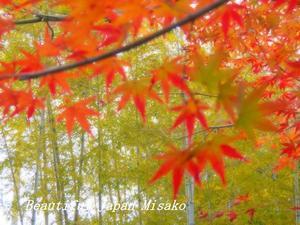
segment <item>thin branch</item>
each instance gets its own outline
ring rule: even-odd
[[[66,16],[64,15],[48,15],[42,14],[38,13],[40,14],[36,14],[34,18],[18,20],[14,22],[16,26],[17,25],[21,25],[37,23],[42,22],[58,22],[62,21],[66,19]]]
[[[207,97],[216,98],[219,97],[217,95],[213,95],[204,93],[195,92],[191,94],[196,95]]]
[[[199,96],[208,97],[215,98],[219,97],[217,95],[213,95],[205,93],[195,92],[190,93],[195,96]],[[182,95],[182,93],[178,92],[170,92],[170,95]],[[159,95],[164,95],[164,93],[156,93]]]
[[[126,52],[130,50],[145,44],[173,30],[178,27],[182,26],[191,22],[200,17],[221,6],[228,2],[230,0],[219,0],[207,6],[202,8],[194,13],[189,15],[183,19],[165,28],[153,33],[148,36],[141,38],[134,42],[125,46],[94,57],[88,58],[84,60],[78,62],[50,68],[45,70],[33,72],[17,74],[9,74],[1,76],[0,80],[11,78],[19,78],[19,80],[26,80],[33,79],[46,76],[52,74],[69,70],[73,69],[94,63],[114,56],[121,53]]]
[[[234,127],[234,124],[227,124],[227,125],[211,126],[206,129],[200,130],[201,131],[194,132],[193,136],[197,134],[198,134],[209,131],[213,130],[217,130],[221,129],[230,128]],[[181,136],[179,137],[175,138],[177,139],[182,139],[187,137],[189,136]]]

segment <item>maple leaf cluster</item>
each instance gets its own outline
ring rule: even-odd
[[[238,215],[237,211],[233,208],[241,204],[249,202],[250,198],[249,194],[246,194],[244,195],[235,196],[237,197],[229,204],[231,204],[231,208],[226,210],[222,210],[213,212],[210,218],[207,217],[209,217],[209,213],[201,209],[200,211],[199,209],[198,215],[199,219],[203,220],[207,219],[210,219],[210,221],[213,221],[219,218],[226,216],[230,222],[234,222],[237,218],[238,220],[239,213]],[[249,208],[244,212],[248,217],[250,222],[252,221],[256,212],[256,209],[254,208]]]

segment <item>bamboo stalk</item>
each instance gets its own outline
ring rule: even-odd
[[[48,99],[47,103],[48,115],[49,125],[50,123],[51,134],[50,136],[52,144],[52,150],[53,162],[55,179],[57,196],[56,197],[58,201],[64,203],[63,198],[63,189],[62,184],[60,181],[61,176],[60,175],[60,160],[58,147],[57,138],[57,133],[53,116],[51,104],[50,100]],[[63,225],[63,210],[59,210],[57,216],[59,225]],[[66,218],[66,209],[64,214],[65,220]]]
[[[76,183],[76,191],[75,196],[76,204],[74,217],[74,221],[75,225],[78,223],[79,215],[78,207],[79,205],[80,199],[80,195],[82,184],[82,177],[83,159],[84,155],[85,141],[85,135],[86,134],[82,133],[81,138],[80,159],[79,157],[79,173],[78,171],[79,177]]]
[[[18,210],[19,216],[20,221],[21,225],[24,225],[24,218],[23,213],[20,202],[20,198],[19,187],[17,181],[15,172],[13,164],[13,160],[9,151],[9,148],[5,133],[3,127],[1,127],[2,132],[2,136],[5,150],[7,154],[10,169],[13,182],[13,185],[16,198]]]

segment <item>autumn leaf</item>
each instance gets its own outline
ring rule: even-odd
[[[281,144],[283,147],[284,148],[280,151],[282,155],[286,155],[291,158],[296,160],[299,159],[300,155],[300,134],[297,130],[293,129],[292,129],[287,133],[282,135],[281,138]]]
[[[275,126],[267,116],[277,111],[279,106],[281,108],[285,107],[279,102],[260,102],[265,89],[263,86],[262,88],[258,88],[254,90],[246,96],[244,96],[240,103],[238,110],[238,117],[236,122],[236,126],[246,131],[248,135],[252,138],[254,137],[254,129],[265,131],[272,131],[274,132],[279,130]]]
[[[234,211],[229,211],[227,214],[228,217],[230,222],[232,222],[237,219],[237,215],[238,216],[236,212]]]
[[[213,216],[213,218],[219,218],[223,216],[224,216],[225,212],[223,211],[217,211],[219,212],[215,212]]]
[[[290,168],[288,169],[294,170],[296,166],[296,161],[292,158],[288,156],[284,155],[282,155],[278,160],[277,165],[273,168],[273,172],[276,173],[285,168]]]
[[[288,5],[287,12],[291,12],[295,7],[296,9],[297,3],[298,5],[298,0],[275,0],[274,3],[274,8],[277,8],[286,3],[288,3]]]
[[[224,158],[225,156],[231,158],[244,161],[246,160],[244,156],[243,156],[234,148],[229,144],[241,138],[237,136],[235,137],[231,137],[223,135],[219,134],[221,135],[217,135],[211,140],[206,142],[195,147],[197,152],[196,156],[197,158],[198,165],[200,165],[200,168],[204,168],[207,163],[211,164],[213,170],[219,175],[221,179],[223,184],[226,184],[225,175],[225,169]]]
[[[118,43],[122,42],[125,37],[124,28],[121,26],[115,26],[111,24],[107,23],[99,25],[93,27],[93,29],[99,32],[103,35],[103,39],[99,46],[100,47],[106,46],[114,43]]]
[[[112,94],[115,95],[122,95],[120,102],[119,100],[119,105],[118,110],[119,110],[123,109],[130,99],[132,99],[144,122],[146,121],[146,104],[147,98],[150,98],[159,102],[162,102],[160,98],[158,96],[153,90],[149,88],[150,84],[148,79],[143,79],[139,80],[136,80],[126,81],[115,89]]]
[[[229,6],[228,4],[224,10],[222,17],[221,16],[222,29],[225,36],[226,38],[230,27],[230,26],[233,22],[240,26],[242,29],[244,26],[242,17],[238,12],[238,10],[244,9],[244,7],[240,5],[236,4],[230,4]]]
[[[3,116],[9,115],[7,116],[12,117],[23,112],[27,112],[27,118],[30,119],[33,115],[36,109],[41,108],[45,107],[44,106],[42,99],[36,98],[30,90],[29,92],[23,91],[13,90],[3,87],[2,86],[2,90],[0,94],[0,106],[3,107]],[[10,111],[13,110],[12,112]]]
[[[220,82],[219,87],[219,92],[217,96],[217,100],[216,105],[217,110],[220,109],[220,108],[222,105],[224,109],[233,121],[234,121],[236,117],[235,114],[235,109],[238,99],[238,87],[234,85],[234,77],[230,77],[230,78],[223,82]]]
[[[202,210],[200,210],[198,214],[198,216],[200,219],[204,219],[208,217],[208,212],[206,212]]]
[[[94,110],[88,108],[87,105],[94,101],[96,99],[93,97],[89,97],[91,98],[84,99],[80,101],[75,103],[71,103],[71,100],[67,98],[66,100],[66,104],[62,104],[59,108],[63,110],[62,111],[57,117],[57,121],[60,122],[63,120],[65,120],[67,131],[67,132],[70,136],[72,132],[73,131],[76,120],[77,121],[85,131],[91,134],[90,127],[90,126],[87,119],[88,116],[97,116],[100,114]]]
[[[45,29],[44,39],[43,42],[36,42],[35,45],[36,49],[38,53],[38,55],[45,56],[57,56],[59,55],[61,51],[61,47],[54,41],[53,41],[49,31],[49,29]]]
[[[249,194],[245,194],[247,195],[242,195],[238,196],[234,199],[233,203],[234,207],[235,205],[239,205],[241,203],[249,201]]]
[[[255,213],[256,211],[256,209],[254,208],[249,208],[246,212],[249,217],[250,221],[252,221]]]
[[[21,51],[21,52],[23,55],[24,56],[23,59],[17,61],[18,64],[21,68],[20,72],[26,73],[27,72],[38,71],[44,69],[44,65],[41,62],[40,55],[37,53],[29,53],[28,51],[22,50]]]
[[[184,150],[180,150],[173,146],[169,146],[169,152],[161,156],[158,156],[157,159],[162,160],[164,160],[164,162],[150,180],[150,183],[153,183],[171,171],[172,171],[173,181],[173,188],[174,198],[176,198],[178,192],[183,178],[184,172],[186,169],[195,180],[197,184],[200,184],[200,174],[201,168],[199,168],[195,161],[194,154],[194,152],[188,149]]]
[[[48,76],[41,78],[40,83],[40,87],[42,87],[47,86],[50,91],[51,95],[53,95],[54,96],[57,92],[57,87],[59,86],[61,89],[63,93],[70,92],[70,87],[66,79],[73,78],[76,76],[74,74],[65,72],[61,72],[51,76]]]
[[[35,97],[33,96],[32,92],[21,92],[19,96],[18,103],[15,111],[12,115],[16,114],[24,110],[28,111],[27,112],[27,118],[30,119],[34,114],[36,110],[36,109],[43,108],[44,106],[43,100]]]
[[[224,85],[228,81],[232,78],[232,81],[234,76],[232,74],[234,70],[224,68],[223,63],[225,56],[224,52],[220,50],[216,50],[214,54],[205,57],[196,51],[196,52],[191,60],[193,65],[189,70],[189,75],[191,80],[202,85],[207,89],[208,93],[216,94],[218,90],[221,91],[220,86]]]
[[[14,28],[14,24],[12,20],[4,17],[0,16],[0,36],[9,31],[13,29]]]
[[[179,116],[178,116],[173,125],[171,129],[174,129],[180,125],[180,124],[185,123],[186,128],[187,130],[189,143],[191,143],[191,140],[194,132],[194,128],[196,120],[198,120],[201,125],[206,129],[208,129],[208,127],[206,119],[204,114],[203,111],[204,110],[208,109],[208,106],[206,104],[202,103],[198,100],[193,98],[189,98],[183,105],[177,106],[172,108],[172,111],[179,112],[180,112]]]
[[[156,158],[164,161],[158,170],[151,179],[150,182],[151,184],[167,174],[172,171],[173,178],[173,182],[174,198],[176,198],[179,188],[182,182],[184,171],[186,171],[193,177],[197,184],[200,184],[200,175],[207,163],[210,163],[214,171],[220,176],[224,185],[226,183],[225,178],[225,171],[224,158],[225,156],[231,158],[241,160],[245,160],[245,158],[234,148],[229,144],[238,139],[238,137],[230,137],[223,135],[217,135],[211,140],[207,142],[203,143],[195,143],[186,148],[187,149],[180,150],[173,146],[169,147],[170,150],[166,153]]]
[[[111,59],[107,59],[94,65],[93,66],[93,75],[91,76],[92,78],[103,74],[105,77],[105,79],[107,91],[108,93],[108,89],[111,85],[114,79],[116,74],[119,74],[122,78],[124,80],[126,79],[126,75],[124,67],[129,65],[128,64],[126,61],[116,58],[109,58]]]
[[[185,80],[184,79],[182,74],[184,71],[184,66],[180,64],[179,59],[180,58],[176,58],[163,64],[162,66],[152,71],[152,79],[151,81],[154,86],[157,82],[160,82],[161,88],[163,92],[166,102],[169,102],[170,89],[172,85],[173,86],[176,87],[187,95],[190,95],[190,92]]]
[[[283,148],[281,150],[281,155],[273,171],[277,172],[287,167],[293,170],[294,170],[296,165],[296,161],[299,160],[300,154],[300,135],[297,129],[294,128],[289,130],[290,131],[281,135],[280,142]]]

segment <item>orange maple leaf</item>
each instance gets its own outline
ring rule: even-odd
[[[0,16],[0,38],[1,36],[1,35],[9,31],[14,28],[14,24],[12,20],[7,18],[4,18]]]
[[[233,22],[237,23],[242,29],[244,27],[243,22],[243,20],[241,16],[238,12],[238,10],[242,9],[245,7],[237,4],[229,4],[231,5],[227,5],[225,9],[221,18],[222,28],[223,31],[225,36],[227,36],[229,29],[231,23]]]
[[[21,51],[24,56],[24,58],[20,60],[17,61],[18,64],[21,68],[20,72],[24,72],[23,73],[36,71],[44,69],[44,65],[41,63],[40,54],[39,56],[38,52],[34,53],[30,53],[24,50],[21,50]]]
[[[121,101],[120,99],[118,110],[120,110],[124,108],[128,101],[132,98],[134,103],[142,118],[145,123],[146,117],[146,102],[147,98],[150,98],[155,100],[159,102],[163,102],[161,100],[156,93],[151,89],[150,88],[150,84],[149,79],[142,79],[140,80],[136,80],[126,81],[122,84],[117,87],[113,92],[113,95],[117,95],[122,94]]]
[[[89,97],[91,98],[84,99],[80,101],[75,103],[71,103],[70,99],[66,99],[65,101],[68,105],[64,104],[60,106],[60,109],[64,109],[63,110],[57,117],[57,121],[59,122],[63,120],[65,120],[66,124],[67,132],[70,136],[72,132],[76,121],[79,123],[84,130],[91,134],[90,127],[90,126],[87,119],[88,116],[97,116],[100,114],[96,111],[88,108],[87,105],[94,101],[95,97]]]
[[[241,195],[236,197],[233,202],[233,205],[239,205],[239,204],[244,202],[249,201],[250,197],[249,198],[249,194],[245,194],[247,195]]]
[[[2,91],[0,94],[0,106],[3,107],[3,114],[4,116],[8,115],[11,117],[26,111],[27,113],[27,118],[30,119],[33,115],[36,109],[44,107],[43,101],[40,99],[35,97],[31,91],[27,92],[26,91],[12,90],[5,87],[2,87]],[[13,110],[10,114],[10,111],[13,107]]]
[[[150,183],[153,183],[161,177],[164,176],[172,170],[173,176],[173,188],[174,198],[176,198],[180,185],[181,185],[184,173],[184,170],[187,170],[190,174],[195,180],[197,184],[200,184],[200,169],[196,162],[196,160],[194,156],[195,152],[190,150],[191,149],[180,150],[173,146],[169,146],[169,152],[161,156],[158,156],[157,159],[166,161],[161,165],[159,169],[150,180]]]
[[[211,140],[203,144],[198,145],[196,148],[198,153],[197,154],[198,166],[199,164],[201,168],[204,168],[208,161],[211,165],[214,171],[219,175],[221,179],[223,184],[226,184],[225,175],[225,169],[224,158],[225,156],[231,158],[237,159],[239,160],[246,161],[245,157],[240,154],[236,149],[231,146],[230,147],[230,143],[237,140],[241,138],[242,137],[235,136],[237,137],[231,137],[223,135],[222,136],[221,134],[216,136]]]
[[[164,162],[157,171],[151,179],[149,183],[152,183],[169,173],[171,170],[173,175],[173,182],[174,198],[176,198],[180,186],[182,182],[183,175],[185,170],[195,179],[196,183],[200,185],[200,175],[204,168],[209,161],[214,171],[221,177],[223,184],[227,183],[225,182],[224,162],[224,156],[241,160],[245,160],[245,158],[234,148],[228,144],[233,141],[238,139],[238,137],[230,137],[222,135],[218,135],[211,140],[203,144],[195,143],[183,150],[179,150],[175,147],[171,146],[170,151],[161,156],[156,158],[160,160],[164,160]]]
[[[90,77],[95,77],[101,75],[102,73],[105,77],[106,87],[108,92],[108,89],[111,85],[114,79],[116,74],[122,75],[121,76],[124,81],[126,79],[126,75],[125,71],[124,66],[128,66],[128,64],[126,61],[113,57],[115,58],[110,58],[93,65],[93,75]]]
[[[246,212],[249,217],[250,220],[253,220],[254,215],[256,211],[256,209],[254,208],[249,208]]]
[[[185,123],[187,129],[188,135],[189,143],[191,143],[191,139],[193,135],[194,131],[194,126],[197,119],[206,130],[208,127],[205,116],[203,112],[203,110],[209,109],[208,108],[207,104],[202,103],[198,100],[193,98],[190,98],[182,105],[172,108],[173,111],[180,112],[180,115],[178,116],[171,129],[174,129],[182,123]]]
[[[230,222],[232,222],[237,219],[238,214],[234,211],[229,211],[227,214],[228,217]]]
[[[169,100],[169,94],[171,86],[171,85],[176,87],[183,91],[185,94],[190,95],[190,92],[188,87],[186,83],[181,74],[184,70],[184,66],[179,64],[179,58],[170,61],[168,61],[165,63],[160,67],[152,71],[152,79],[151,81],[153,85],[157,83],[158,82],[160,82],[161,87],[167,103]]]
[[[288,3],[288,5],[287,12],[291,12],[295,7],[296,9],[297,3],[298,5],[298,0],[275,0],[274,4],[274,8],[277,8],[286,3]]]
[[[44,39],[42,43],[35,42],[36,51],[37,51],[39,55],[44,56],[58,56],[62,50],[58,44],[53,41],[48,29],[45,30]]]
[[[40,81],[40,87],[47,86],[49,89],[51,94],[54,95],[56,94],[57,90],[57,86],[60,86],[62,91],[65,92],[70,92],[70,88],[68,82],[65,80],[69,78],[75,77],[75,75],[71,73],[63,72],[49,76],[43,77],[42,77]]]

